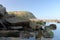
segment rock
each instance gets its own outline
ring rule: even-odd
[[[52,30],[56,30],[57,28],[56,24],[50,24],[50,26]]]

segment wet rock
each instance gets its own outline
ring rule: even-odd
[[[43,37],[46,38],[53,38],[54,37],[54,33],[51,31],[52,32],[47,32],[43,33]]]
[[[56,30],[57,28],[56,24],[50,24],[50,26],[52,30]]]

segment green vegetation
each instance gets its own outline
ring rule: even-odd
[[[37,24],[44,25],[47,23],[43,21],[38,21]]]

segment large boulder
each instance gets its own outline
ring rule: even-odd
[[[50,26],[52,30],[56,30],[57,28],[56,24],[50,24]]]
[[[0,3],[0,18],[4,16],[6,12],[6,8],[2,5]]]

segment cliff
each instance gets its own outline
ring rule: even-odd
[[[36,18],[31,12],[21,11],[16,11],[12,12],[8,12],[8,13],[10,16],[6,18],[7,21],[13,23],[25,21],[28,21],[30,19],[35,19]]]

